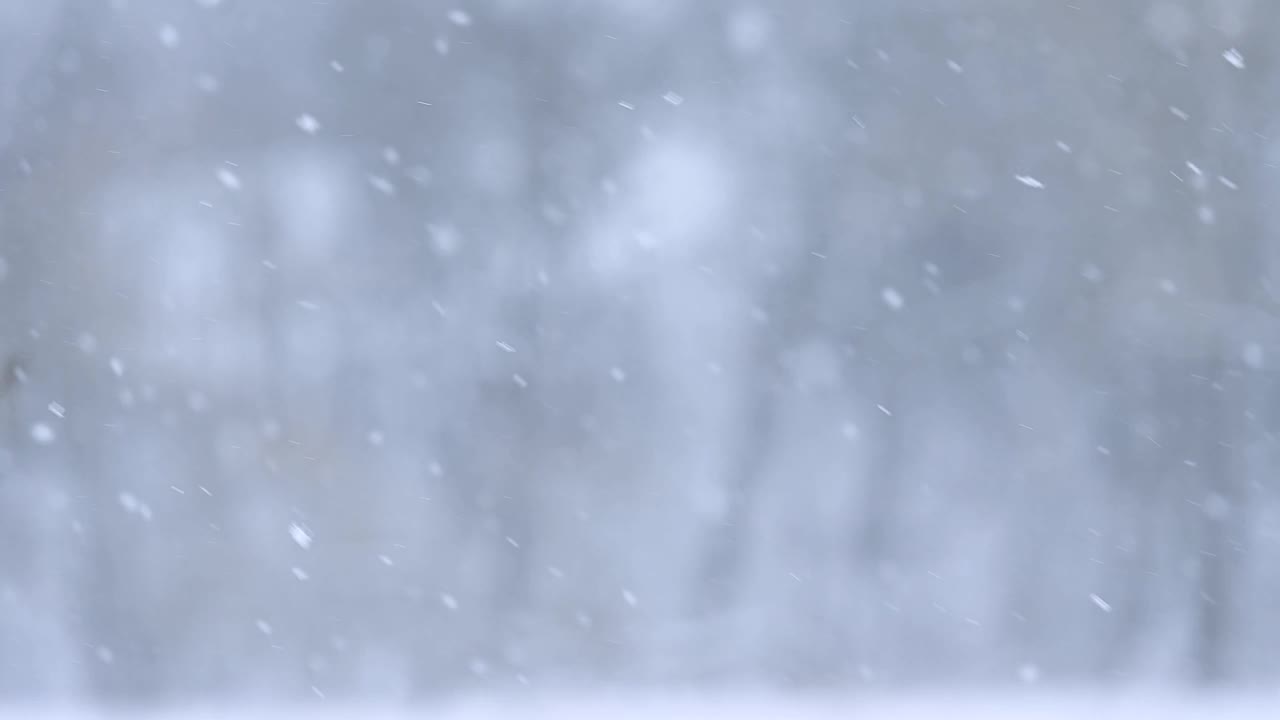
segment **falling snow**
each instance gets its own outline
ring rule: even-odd
[[[170,49],[178,47],[181,42],[181,38],[178,29],[170,24],[165,24],[159,29],[157,34],[160,41],[163,46]]]
[[[241,183],[239,177],[229,169],[220,167],[216,169],[215,174],[218,180],[226,189],[235,191],[241,189]]]
[[[388,178],[377,175],[370,175],[368,178],[369,184],[377,191],[385,195],[394,195],[396,191],[395,185]]]
[[[1255,370],[1260,370],[1264,367],[1265,354],[1261,344],[1254,342],[1245,343],[1242,353],[1242,358],[1246,366]]]
[[[128,514],[136,515],[147,521],[152,520],[152,511],[149,505],[139,499],[133,494],[129,492],[120,492],[117,497],[120,505]]]
[[[1280,3],[1237,0],[874,2],[519,2],[130,0],[78,3],[11,1],[0,12],[0,716],[99,717],[124,701],[166,719],[196,705],[243,717],[240,703],[359,716],[1076,718],[1222,717],[1279,673],[1270,569],[1280,566],[1272,377],[1280,331],[1274,196],[1280,172],[1272,93],[1280,74],[1268,41],[1280,23]]]
[[[307,134],[314,135],[320,130],[321,126],[318,120],[313,116],[309,114],[302,114],[297,117],[295,121],[297,127]]]
[[[43,422],[37,422],[32,425],[30,431],[31,438],[37,443],[43,445],[48,445],[53,443],[56,438],[56,434],[51,426]]]
[[[905,300],[901,294],[895,289],[891,287],[885,287],[881,293],[881,298],[888,307],[894,310],[899,310],[903,308]]]
[[[312,536],[307,529],[297,523],[293,523],[289,525],[288,531],[290,536],[298,546],[305,550],[311,546],[312,540]]]

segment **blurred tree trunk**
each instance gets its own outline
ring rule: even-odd
[[[782,355],[805,339],[821,330],[819,318],[824,297],[824,274],[832,272],[832,264],[827,261],[835,232],[825,224],[831,212],[831,193],[812,191],[802,200],[803,208],[792,225],[779,231],[796,240],[781,246],[790,249],[787,257],[775,260],[784,270],[760,294],[759,304],[767,316],[751,339],[746,361],[739,366],[740,402],[729,459],[721,482],[725,504],[721,520],[712,528],[701,557],[693,605],[697,614],[717,614],[730,608],[737,598],[747,558],[753,551],[751,536],[756,500],[776,446],[779,420],[787,394],[796,392],[781,363]],[[831,175],[816,185],[827,190],[833,186]],[[815,174],[830,171],[817,163],[808,169]],[[816,182],[812,176],[803,182]]]
[[[1194,396],[1198,405],[1193,410],[1195,437],[1191,439],[1199,451],[1200,474],[1198,500],[1200,519],[1195,633],[1193,639],[1195,671],[1200,683],[1219,684],[1228,677],[1237,570],[1235,533],[1245,528],[1233,526],[1244,518],[1239,512],[1243,477],[1235,456],[1241,434],[1238,429],[1242,408],[1238,394],[1228,389],[1239,385],[1227,376],[1226,347],[1204,364],[1203,381]]]

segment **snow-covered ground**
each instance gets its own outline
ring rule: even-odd
[[[249,720],[310,717],[327,719],[398,720],[402,718],[429,718],[436,720],[636,720],[655,718],[678,720],[698,719],[753,720],[793,718],[797,720],[937,720],[1269,720],[1280,715],[1280,691],[1272,694],[1254,693],[1247,695],[1066,694],[1017,696],[937,693],[903,697],[803,696],[744,694],[729,696],[612,695],[568,697],[481,698],[438,704],[390,707],[375,704],[317,703],[294,706],[216,706],[122,709],[10,707],[0,712],[0,717],[63,720],[138,718],[169,720],[234,717]]]

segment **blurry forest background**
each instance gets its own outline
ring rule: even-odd
[[[407,698],[521,687],[845,687],[1274,684],[1280,665],[1280,491],[1276,478],[1278,413],[1280,145],[1280,5],[1259,0],[279,0],[0,0],[0,699]]]

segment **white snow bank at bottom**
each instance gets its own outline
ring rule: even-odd
[[[33,720],[115,720],[120,717],[159,720],[208,720],[233,717],[244,720],[288,720],[299,718],[386,720],[429,718],[436,720],[633,720],[656,718],[673,720],[1123,720],[1271,720],[1280,708],[1280,690],[1270,694],[1101,695],[1088,693],[1025,696],[930,693],[913,696],[767,695],[748,693],[719,696],[628,693],[615,695],[553,696],[535,694],[472,699],[444,703],[391,707],[381,703],[309,702],[294,706],[218,705],[179,709],[78,709],[13,706],[0,708],[0,718],[21,718]]]

